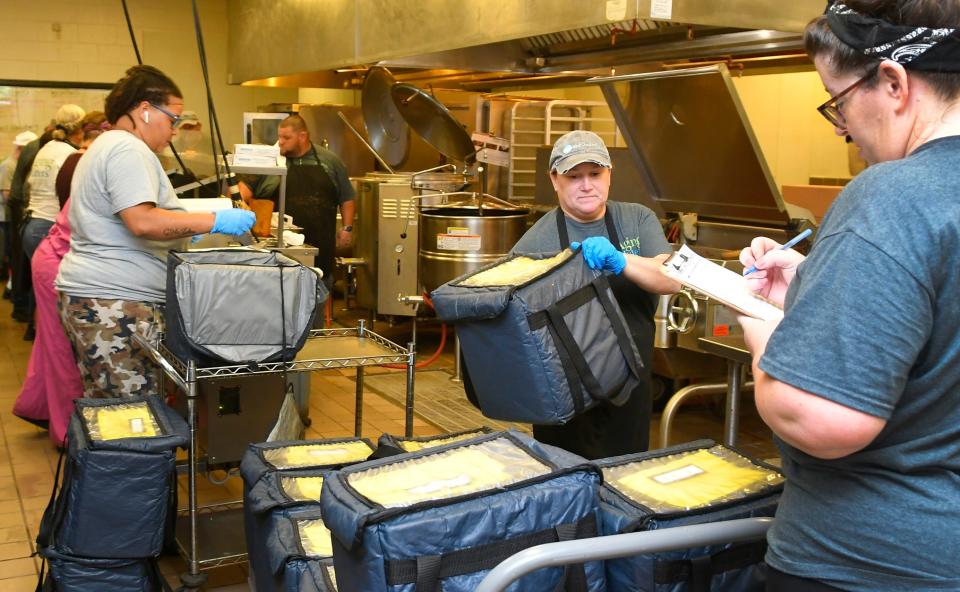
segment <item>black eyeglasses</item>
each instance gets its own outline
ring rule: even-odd
[[[165,109],[155,104],[150,103],[150,105],[167,116],[171,119],[171,126],[176,127],[180,120],[181,116],[176,115]]]
[[[879,69],[879,65],[865,75],[842,91],[817,107],[818,112],[834,126],[838,128],[846,128],[846,123],[845,118],[841,111],[841,99],[849,94],[876,75]]]

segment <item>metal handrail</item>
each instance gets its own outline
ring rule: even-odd
[[[773,518],[749,518],[706,524],[674,527],[661,530],[648,531],[545,544],[532,547],[515,554],[496,566],[481,582],[475,592],[501,592],[518,579],[539,569],[594,561],[615,559],[642,554],[664,552],[713,545],[762,539],[773,522]]]

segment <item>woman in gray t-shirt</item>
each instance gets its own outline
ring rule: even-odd
[[[164,301],[166,251],[185,248],[187,237],[210,232],[240,234],[249,231],[255,219],[251,211],[225,210],[214,213],[185,213],[155,154],[169,144],[184,106],[181,91],[171,79],[152,66],[135,66],[115,85],[105,101],[105,113],[114,130],[104,133],[79,161],[72,185],[69,218],[72,230],[71,247],[62,262],[55,286],[61,293],[61,319],[79,358],[86,397],[114,397],[156,393],[158,372],[131,338],[135,332],[150,337],[161,321],[160,308]]]

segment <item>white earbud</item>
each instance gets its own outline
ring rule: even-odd
[[[149,112],[145,111],[143,111],[141,117],[144,123],[149,123]]]

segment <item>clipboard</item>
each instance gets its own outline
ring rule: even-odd
[[[711,298],[743,314],[762,320],[778,320],[783,318],[783,310],[751,291],[748,287],[746,278],[699,255],[684,245],[662,264],[661,270],[664,274],[686,286]]]

